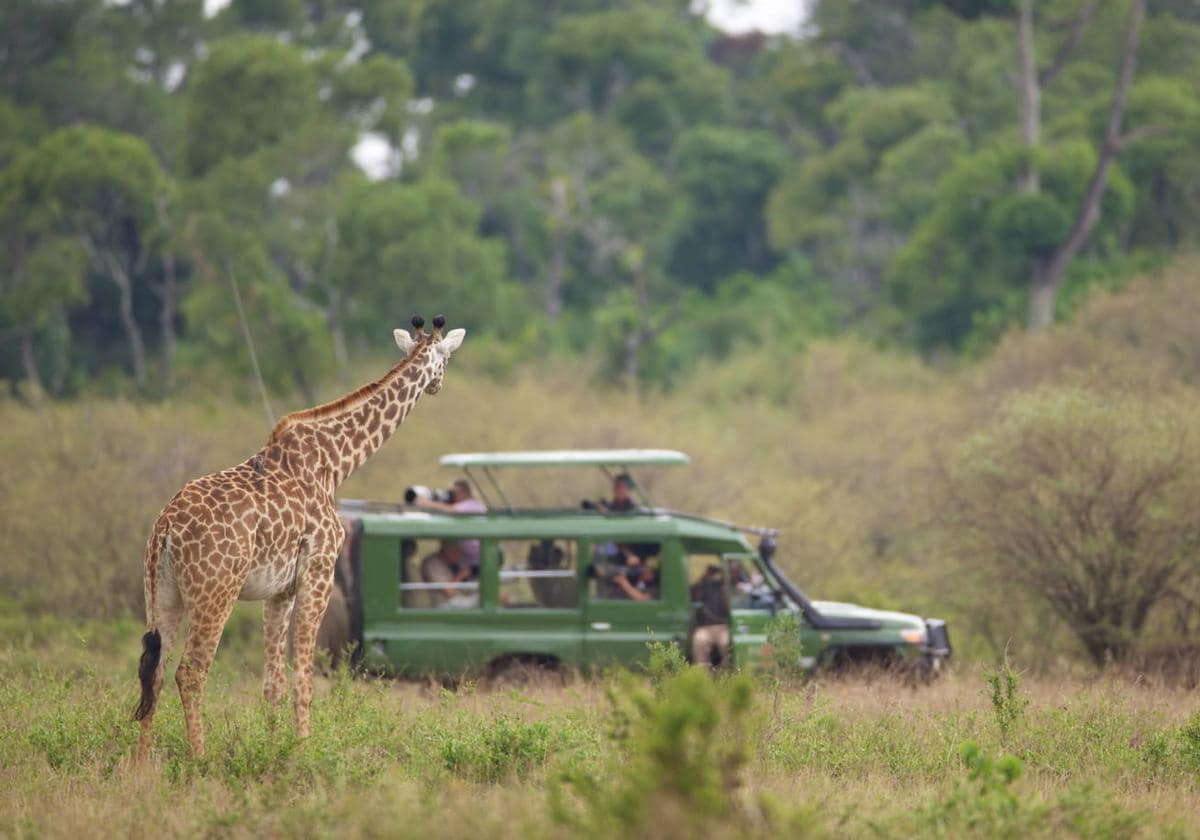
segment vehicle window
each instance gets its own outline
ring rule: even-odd
[[[735,558],[723,558],[719,555],[697,553],[688,555],[689,595],[693,604],[704,600],[706,575],[716,575],[719,579],[728,574],[728,582],[721,581],[727,588],[729,604],[733,609],[751,608],[770,601],[770,593],[763,594],[764,580],[752,563]]]
[[[415,609],[443,608],[448,609],[478,608],[479,604],[479,540],[445,540],[427,539],[417,540],[409,538],[400,542],[400,604],[402,608]]]
[[[660,567],[657,544],[602,543],[594,548],[592,553],[590,594],[591,600],[624,600],[643,601],[660,599]]]
[[[505,540],[500,543],[501,563],[499,574],[499,605],[503,608],[570,608],[576,606],[577,549],[574,542],[566,540],[539,539],[535,540]]]

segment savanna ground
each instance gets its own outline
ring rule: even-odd
[[[882,674],[789,681],[770,676],[710,678],[659,656],[652,671],[494,691],[467,681],[452,692],[433,684],[352,678],[343,671],[319,679],[312,739],[296,741],[287,710],[275,715],[261,704],[256,618],[246,609],[236,615],[208,686],[209,754],[202,762],[188,759],[179,703],[170,683],[156,722],[156,750],[148,767],[130,766],[137,728],[133,722],[135,622],[29,621],[8,604],[0,639],[0,833],[9,836],[610,836],[615,832],[656,836],[1059,836],[1200,837],[1200,717],[1194,693],[1120,678],[1060,679],[1022,677],[1008,685],[1005,671],[964,665],[931,686],[907,687]]]
[[[109,394],[32,407],[0,400],[0,589],[11,595],[0,607],[0,834],[21,836],[172,835],[591,835],[732,836],[806,832],[815,835],[1200,836],[1200,698],[1196,695],[1198,592],[1192,543],[1200,483],[1200,335],[1195,261],[1089,302],[1072,322],[1037,336],[1013,336],[984,360],[942,368],[845,339],[785,357],[737,346],[668,393],[625,393],[593,387],[579,369],[510,369],[500,347],[467,339],[440,395],[425,398],[395,438],[341,490],[344,497],[397,498],[408,483],[445,484],[453,477],[436,468],[439,453],[475,449],[668,445],[692,453],[693,466],[643,476],[657,502],[744,523],[780,526],[780,562],[810,594],[948,618],[956,653],[954,671],[932,686],[912,688],[879,676],[798,680],[746,675],[715,680],[660,663],[655,674],[606,676],[525,690],[493,691],[468,681],[451,693],[433,685],[323,677],[309,742],[293,739],[289,714],[267,713],[259,701],[260,634],[255,607],[240,608],[225,637],[206,696],[210,754],[202,763],[187,759],[177,695],[168,680],[151,767],[130,768],[141,604],[141,547],[156,512],[185,479],[244,459],[262,444],[270,425],[251,395],[206,382],[160,404],[134,403]],[[1180,561],[1119,661],[1097,669],[1070,619],[1013,567],[991,522],[1019,521],[1021,499],[993,492],[1037,483],[1041,528],[1061,521],[1056,500],[1092,499],[1095,512],[1123,514],[1124,478],[1169,466],[1133,536],[1116,556]],[[570,504],[606,489],[599,476],[545,472],[512,494],[530,501]],[[1116,532],[1106,527],[1062,537],[1090,547]],[[1102,460],[1112,476],[1097,496],[1090,468]],[[1021,473],[1030,452],[1045,456],[1039,472]],[[362,381],[383,371],[384,359],[362,366]],[[302,407],[276,394],[275,411]]]

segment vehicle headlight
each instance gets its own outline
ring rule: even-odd
[[[904,642],[911,645],[925,645],[927,642],[927,634],[925,628],[908,628],[902,630],[900,634]]]

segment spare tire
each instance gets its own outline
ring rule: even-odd
[[[350,611],[346,597],[339,585],[335,585],[317,635],[317,648],[328,653],[331,668],[336,668],[348,654],[352,640]]]

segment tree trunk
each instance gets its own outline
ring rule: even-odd
[[[567,179],[559,176],[551,182],[553,232],[551,246],[552,250],[550,264],[547,271],[544,293],[544,312],[548,319],[555,320],[561,315],[563,305],[562,292],[566,267],[566,246],[568,214],[567,203]]]
[[[1101,200],[1106,187],[1108,174],[1114,159],[1123,144],[1121,129],[1128,91],[1135,72],[1139,30],[1146,9],[1146,0],[1135,0],[1130,16],[1119,73],[1107,121],[1104,138],[1098,161],[1068,237],[1045,263],[1043,272],[1040,264],[1035,267],[1032,281],[1029,331],[1037,331],[1049,325],[1053,321],[1054,300],[1066,269],[1086,240],[1099,217]],[[1049,303],[1038,298],[1049,296]]]
[[[162,339],[162,378],[164,391],[172,391],[174,384],[174,363],[176,352],[176,341],[175,322],[178,305],[178,293],[175,256],[168,253],[164,259],[164,276],[160,291],[160,309],[159,316]]]
[[[1030,302],[1029,321],[1031,329],[1038,329],[1034,325],[1045,326],[1053,322],[1055,313],[1056,287],[1047,278],[1047,261],[1037,257],[1033,270]]]
[[[28,382],[27,397],[30,402],[37,402],[45,392],[37,363],[33,342],[33,330],[25,330],[21,335],[21,353],[26,381]]]
[[[140,391],[145,389],[146,382],[146,364],[144,343],[133,310],[133,280],[129,273],[117,258],[110,252],[100,249],[90,237],[85,235],[82,241],[96,270],[117,286],[119,293],[118,314],[130,348],[132,365],[135,381]]]
[[[115,266],[115,260],[111,260],[115,269],[108,275],[119,288],[119,312],[121,322],[130,346],[132,364],[135,382],[140,391],[146,387],[146,367],[144,343],[133,310],[133,300],[132,279],[122,270]]]
[[[349,369],[347,344],[341,316],[341,296],[339,290],[331,286],[327,289],[329,301],[326,311],[326,320],[330,332],[339,379],[343,383],[347,382]]]
[[[1041,93],[1037,71],[1033,31],[1033,0],[1021,0],[1018,17],[1019,89],[1019,103],[1022,140],[1029,153],[1019,180],[1020,192],[1035,193],[1039,188],[1039,174],[1034,156],[1040,140],[1040,105]]]
[[[623,387],[630,389],[636,386],[638,381],[638,364],[641,347],[643,343],[643,335],[640,328],[633,328],[627,332],[622,341],[622,353],[621,380]]]

